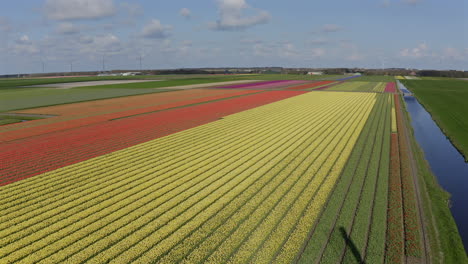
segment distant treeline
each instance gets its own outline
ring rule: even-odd
[[[254,67],[252,68],[202,68],[180,69],[145,70],[136,70],[136,71],[146,75],[165,75],[178,74],[182,75],[195,74],[236,74],[240,73],[273,74],[293,74],[304,75],[312,71],[319,71],[325,74],[338,75],[360,73],[364,75],[379,75],[402,76],[416,76],[439,77],[464,78],[468,78],[468,71],[446,70],[421,70],[397,68],[381,69],[346,68],[293,68],[271,67]],[[24,74],[18,74],[0,75],[0,78],[11,78],[34,77],[67,76],[76,76],[97,75],[104,72],[101,71],[92,71],[88,72],[72,72],[50,73]],[[115,74],[127,72],[136,72],[133,70],[111,70],[104,73]]]
[[[379,75],[402,76],[408,76],[412,75],[416,76],[439,77],[466,78],[468,78],[468,71],[446,70],[426,70],[404,69],[400,68],[380,69],[373,69],[351,68],[326,68],[324,69],[312,69],[315,71],[320,71],[326,74],[336,75],[347,74],[360,73],[364,75]],[[288,69],[284,69],[282,73],[295,74],[305,74],[313,70],[299,69],[294,69],[290,68]]]

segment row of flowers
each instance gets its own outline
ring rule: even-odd
[[[4,185],[68,165],[105,154],[150,140],[214,121],[224,116],[294,96],[303,93],[299,91],[273,91],[264,93],[249,95],[225,100],[137,116],[89,125],[72,129],[54,132],[22,140],[17,140],[1,144],[0,185]]]
[[[399,140],[401,173],[403,204],[404,221],[405,237],[405,254],[408,256],[421,257],[421,236],[420,232],[421,228],[419,220],[413,176],[411,170],[411,158],[409,155],[409,149],[410,143],[404,135],[400,133]],[[400,99],[398,95],[395,95],[395,105],[396,109],[400,109],[397,113],[397,117],[398,127],[403,128],[404,126],[400,103]]]

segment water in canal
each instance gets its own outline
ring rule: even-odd
[[[433,172],[436,176],[441,186],[451,194],[451,211],[456,222],[466,250],[468,250],[468,166],[463,157],[447,138],[437,125],[432,119],[431,116],[425,109],[412,95],[404,96],[407,109],[411,117],[411,121],[417,141],[422,148],[426,158]],[[410,93],[402,84],[398,82],[399,89],[406,94]]]

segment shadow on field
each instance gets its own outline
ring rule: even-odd
[[[346,243],[347,248],[351,251],[353,255],[356,260],[356,263],[365,263],[358,249],[352,240],[351,240],[344,227],[341,227],[339,228],[342,236]]]

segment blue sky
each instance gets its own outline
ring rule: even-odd
[[[358,1],[336,0],[177,0],[167,1],[149,0],[17,0],[3,2],[0,11],[0,74],[12,73],[43,72],[70,71],[102,70],[104,64],[105,69],[138,69],[141,55],[143,68],[154,69],[189,67],[241,67],[264,66],[303,67],[401,67],[468,70],[468,4],[466,0],[362,0]]]

